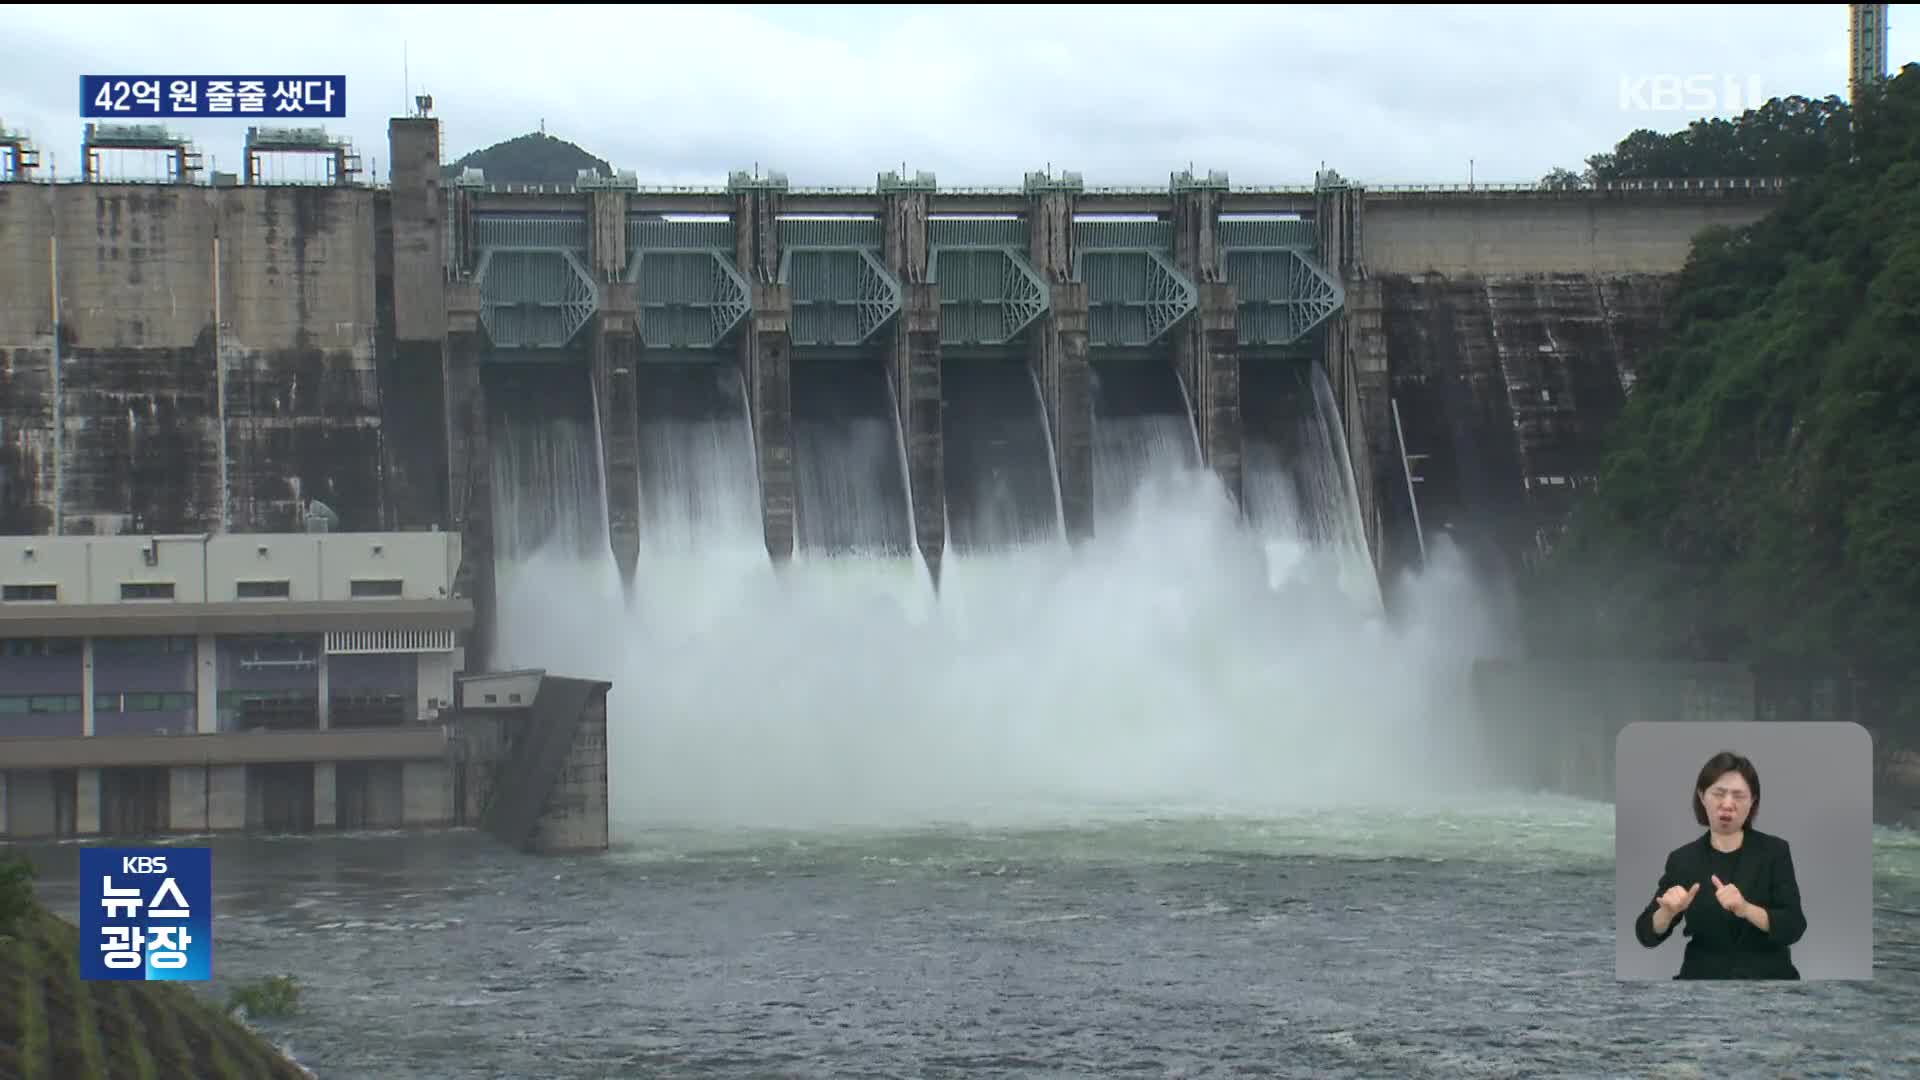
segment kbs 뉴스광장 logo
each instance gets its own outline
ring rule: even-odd
[[[85,848],[81,850],[80,972],[83,980],[160,981],[204,981],[211,978],[212,930],[211,849],[159,847],[151,848]]]

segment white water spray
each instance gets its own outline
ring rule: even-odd
[[[489,433],[492,446],[491,481],[495,496],[495,545],[499,558],[509,566],[543,551],[564,551],[595,559],[610,553],[597,413],[542,415],[539,397],[526,400],[516,399],[495,410]],[[523,388],[510,383],[490,392],[490,396],[515,397]],[[588,397],[588,409],[597,409],[597,402]]]
[[[1252,814],[1339,804],[1397,805],[1476,780],[1477,747],[1464,733],[1466,673],[1493,635],[1458,561],[1440,550],[1395,625],[1337,586],[1339,553],[1313,548],[1275,575],[1260,538],[1243,525],[1211,474],[1187,464],[1192,451],[1148,431],[1138,491],[1102,515],[1097,538],[1076,552],[1049,545],[998,556],[948,557],[940,596],[901,584],[919,570],[888,560],[800,560],[776,574],[765,557],[748,447],[742,437],[687,456],[689,484],[709,494],[699,505],[732,508],[649,531],[629,609],[611,564],[552,547],[501,572],[501,662],[611,679],[609,744],[615,840],[664,826],[922,826],[935,823],[1039,824],[1158,813]]]
[[[1250,434],[1244,441],[1243,491],[1249,520],[1264,542],[1273,568],[1275,585],[1296,573],[1296,564],[1319,551],[1327,556],[1321,564],[1333,572],[1333,581],[1365,608],[1380,609],[1383,600],[1368,545],[1354,474],[1334,394],[1322,368],[1316,362],[1305,371],[1310,394],[1280,445]]]

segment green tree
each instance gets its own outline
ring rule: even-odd
[[[1588,184],[1587,178],[1564,167],[1556,167],[1543,177],[1539,186],[1544,189],[1555,190],[1567,190],[1585,188]]]
[[[33,908],[33,868],[26,860],[14,855],[0,856],[0,940],[16,934],[18,924]]]
[[[1646,129],[1635,131],[1619,142],[1612,151],[1587,158],[1586,180],[1600,183],[1625,179],[1775,176],[1796,177],[1818,175],[1830,165],[1847,160],[1852,151],[1851,107],[1836,96],[1817,100],[1794,96],[1774,99],[1733,119],[1715,118],[1696,120],[1683,130],[1665,134]]]
[[[1699,237],[1668,303],[1665,342],[1647,362],[1611,438],[1597,491],[1577,509],[1561,542],[1529,590],[1537,640],[1559,650],[1895,669],[1920,654],[1920,362],[1920,67],[1912,66],[1858,106],[1847,137],[1828,144],[1852,148],[1794,187],[1784,207],[1747,229],[1709,229]],[[1782,126],[1774,145],[1790,147],[1809,130],[1804,112],[1761,110]],[[1754,145],[1770,145],[1753,120],[1741,136]]]

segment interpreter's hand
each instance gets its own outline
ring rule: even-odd
[[[1744,918],[1749,905],[1736,885],[1732,883],[1724,883],[1715,875],[1712,879],[1716,889],[1716,899],[1724,909],[1736,917]]]
[[[1670,888],[1656,899],[1658,904],[1670,917],[1676,916],[1688,908],[1696,896],[1700,888],[1700,884],[1696,882],[1693,886],[1684,889],[1676,885]]]

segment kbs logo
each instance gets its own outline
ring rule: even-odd
[[[1758,75],[1739,76],[1656,74],[1637,76],[1621,76],[1619,82],[1619,106],[1622,111],[1683,112],[1694,114],[1740,113],[1760,106],[1767,100]]]
[[[211,979],[211,895],[210,850],[206,848],[82,848],[81,853],[80,973],[83,980],[202,981]]]

